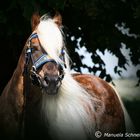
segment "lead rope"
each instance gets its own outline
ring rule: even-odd
[[[31,57],[31,50],[29,47],[26,51],[25,56],[25,62],[23,74],[24,78],[23,83],[24,87],[23,92],[24,103],[23,104],[23,108],[19,122],[19,136],[17,136],[21,139],[25,140],[25,136],[26,132],[25,127],[26,123],[25,125],[26,113],[26,109],[27,99],[27,95],[29,95],[30,87],[30,82],[28,68]]]

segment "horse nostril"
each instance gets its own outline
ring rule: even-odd
[[[48,75],[44,77],[44,81],[47,86],[59,86],[61,83],[61,78],[58,76],[48,76]]]
[[[55,83],[58,83],[59,81],[59,79],[58,78],[54,78]]]
[[[49,84],[50,80],[48,77],[45,77],[44,79],[47,85]]]
[[[56,85],[59,81],[59,77],[50,77],[46,76],[44,79],[47,84],[52,83],[56,83]]]

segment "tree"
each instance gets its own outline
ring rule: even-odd
[[[104,63],[102,59],[95,53],[96,49],[99,49],[103,54],[105,50],[106,49],[107,49],[113,54],[117,56],[119,61],[117,66],[115,67],[114,71],[119,74],[121,74],[119,70],[119,67],[125,69],[126,69],[125,65],[127,64],[127,60],[126,59],[123,55],[120,50],[121,46],[121,42],[125,43],[128,49],[129,47],[131,51],[131,61],[132,61],[134,65],[136,65],[140,64],[140,48],[139,50],[140,32],[139,24],[140,20],[140,2],[137,0],[132,1],[126,0],[125,1],[121,0],[116,1],[108,0],[107,1],[101,0],[91,0],[85,1],[80,0],[76,1],[69,1],[70,3],[65,9],[65,13],[66,25],[67,23],[69,29],[75,36],[77,38],[82,35],[83,41],[82,43],[81,41],[81,46],[85,45],[89,52],[93,52],[92,58],[94,63],[99,63],[99,67],[93,66],[93,68],[89,68],[89,72],[90,71],[96,72],[101,70],[100,77],[106,77],[107,82],[111,80],[111,76],[106,74],[106,70],[104,68]],[[124,28],[129,28],[129,34],[124,34],[115,27],[117,26],[115,25],[120,26],[124,25]],[[77,30],[79,26],[81,27],[82,31]],[[138,70],[137,75],[140,78],[139,76],[140,70]],[[68,18],[68,15],[75,15],[73,16],[69,16]],[[79,62],[78,58],[73,60],[78,60]],[[74,49],[77,46],[75,45]],[[73,49],[72,52],[74,51]]]
[[[75,67],[73,64],[73,68],[77,67],[79,71],[82,65],[81,60],[84,56],[80,57],[77,53],[73,53],[77,47],[77,38],[82,37],[82,41],[80,43],[81,46],[86,46],[87,50],[93,54],[92,57],[94,63],[99,65],[99,67],[93,66],[92,68],[85,65],[82,67],[87,67],[91,71],[95,73],[100,70],[100,77],[104,78],[108,81],[111,81],[111,76],[106,73],[104,66],[104,62],[96,52],[98,48],[103,54],[106,48],[113,54],[117,56],[119,60],[118,65],[114,70],[116,73],[120,74],[119,68],[126,69],[127,60],[120,51],[121,43],[122,42],[126,44],[127,48],[130,48],[131,52],[131,59],[134,65],[140,64],[140,51],[139,47],[140,41],[140,27],[139,29],[140,21],[140,0],[119,0],[115,1],[109,0],[55,0],[39,0],[37,1],[33,0],[27,1],[29,0],[11,0],[5,0],[0,6],[0,30],[1,44],[5,44],[7,46],[0,49],[4,49],[1,52],[0,59],[2,60],[6,55],[10,57],[2,66],[1,73],[1,79],[5,80],[2,85],[3,87],[11,75],[16,65],[21,51],[24,45],[26,40],[31,33],[30,24],[30,19],[33,12],[37,10],[42,14],[48,12],[52,9],[58,9],[62,15],[66,34],[68,34],[67,39],[67,46],[71,57],[73,62],[77,64]],[[129,28],[129,34],[124,34],[115,27],[118,26],[124,26],[124,28]],[[140,80],[140,68],[137,72],[137,76],[138,76]],[[74,41],[69,38],[72,36],[76,37]],[[4,75],[3,72],[8,73]]]

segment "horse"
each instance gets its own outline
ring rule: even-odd
[[[87,140],[99,138],[105,140],[104,133],[115,134],[126,132],[126,119],[123,104],[116,90],[109,83],[98,77],[90,74],[74,73],[71,72],[70,63],[70,58],[66,46],[65,39],[65,35],[63,31],[62,19],[61,14],[57,12],[52,15],[46,14],[41,17],[38,13],[34,13],[31,20],[32,33],[27,40],[19,58],[17,66],[11,78],[4,89],[0,98],[0,138],[11,140],[20,139],[38,139],[61,140]]]

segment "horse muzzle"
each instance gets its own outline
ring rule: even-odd
[[[58,76],[46,76],[43,78],[36,73],[35,71],[31,71],[31,73],[30,77],[33,85],[36,86],[40,87],[42,89],[43,93],[49,94],[50,95],[54,95],[58,93],[59,88],[61,85],[64,75],[62,74]]]
[[[59,76],[57,76],[53,77],[55,76],[51,77],[47,76],[43,78],[45,79],[42,80],[42,89],[44,93],[51,95],[56,95],[58,92],[59,88],[61,84],[61,78],[60,80]]]

